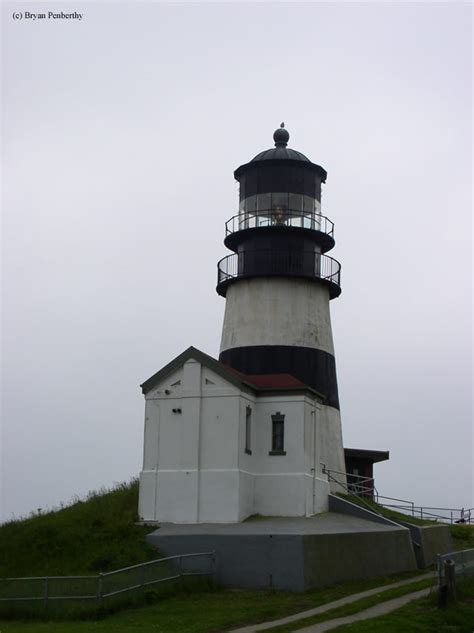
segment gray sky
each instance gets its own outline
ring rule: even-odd
[[[336,248],[330,253],[342,263],[343,294],[331,303],[345,446],[390,450],[390,461],[375,467],[379,492],[429,506],[474,506],[472,461],[471,152],[472,143],[471,6],[467,3],[106,3],[3,4],[3,313],[2,518],[9,519],[136,476],[141,470],[144,402],[138,385],[191,344],[217,357],[225,302],[215,293],[216,261],[228,253],[223,245],[224,222],[238,211],[238,190],[232,170],[272,144],[272,133],[283,119],[291,135],[289,144],[329,171],[321,208],[336,223]],[[13,10],[82,12],[83,20],[12,20]]]

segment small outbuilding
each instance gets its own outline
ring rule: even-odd
[[[144,383],[142,389],[146,399],[145,418],[144,463],[140,478],[139,514],[141,519],[148,522],[197,523],[209,522],[228,523],[239,522],[254,514],[270,516],[308,516],[328,510],[328,493],[340,489],[337,483],[329,483],[323,469],[325,464],[330,470],[341,471],[345,468],[340,427],[333,418],[336,410],[325,405],[325,397],[290,374],[250,375],[241,373],[191,346]]]
[[[347,476],[347,482],[350,489],[362,496],[374,498],[375,485],[373,471],[373,464],[379,462],[389,460],[389,451],[382,451],[362,449],[344,448],[345,463]]]

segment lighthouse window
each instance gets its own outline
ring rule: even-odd
[[[304,211],[307,212],[312,213],[314,210],[315,205],[315,201],[312,197],[305,195],[303,198]]]
[[[302,196],[303,195],[299,194],[290,193],[289,196],[289,206],[292,211],[294,211],[301,212],[302,210]]]
[[[251,448],[251,422],[252,410],[250,406],[247,406],[246,409],[245,432],[245,453],[250,454],[252,453]]]
[[[286,452],[284,450],[284,420],[285,416],[278,412],[272,416],[272,450],[268,453],[271,455],[286,455]]]
[[[258,211],[267,211],[271,209],[271,194],[269,193],[262,193],[264,194],[259,194],[257,197],[257,201]]]
[[[249,212],[255,212],[257,207],[257,196],[251,196],[246,199],[246,211]]]

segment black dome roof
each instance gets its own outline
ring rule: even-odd
[[[281,123],[280,128],[277,128],[272,136],[275,142],[275,147],[261,152],[254,157],[251,162],[264,160],[285,159],[296,160],[300,161],[311,162],[304,154],[295,150],[286,148],[290,136],[283,123]]]
[[[280,146],[265,150],[261,152],[254,157],[251,162],[262,161],[260,160],[283,159],[287,159],[303,161],[307,162],[311,162],[305,155],[298,151],[285,147]]]

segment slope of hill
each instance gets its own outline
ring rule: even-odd
[[[79,500],[58,510],[35,514],[27,518],[13,521],[0,525],[0,577],[46,575],[75,575],[111,570],[158,558],[158,551],[145,543],[145,536],[151,529],[135,525],[137,518],[138,492],[138,480],[133,480],[127,484],[120,484],[110,490],[93,491],[83,500]]]

